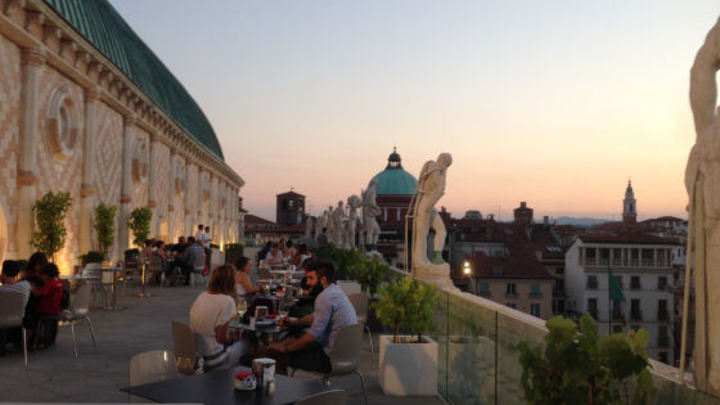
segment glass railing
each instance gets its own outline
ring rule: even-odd
[[[521,380],[522,370],[519,360],[520,352],[517,345],[523,341],[533,345],[542,345],[547,330],[542,319],[517,311],[495,302],[463,292],[442,290],[438,292],[438,303],[435,314],[437,330],[433,335],[438,344],[438,394],[450,404],[475,404],[524,403]],[[655,388],[653,404],[720,404],[720,399],[694,389],[690,383],[690,375],[686,374],[685,383],[681,382],[678,369],[652,360],[651,364]]]

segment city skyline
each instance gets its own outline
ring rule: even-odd
[[[716,5],[708,1],[679,6],[670,2],[579,4],[568,2],[519,4],[380,2],[356,4],[317,2],[240,3],[236,2],[166,2],[112,1],[119,12],[188,88],[213,124],[228,163],[247,181],[241,193],[248,211],[273,220],[275,195],[293,188],[307,196],[310,215],[359,192],[375,174],[384,168],[386,156],[397,146],[405,168],[416,177],[423,163],[444,151],[453,154],[446,195],[439,203],[458,217],[471,208],[507,218],[520,201],[527,201],[540,219],[544,215],[619,219],[626,180],[632,178],[638,202],[639,219],[663,215],[685,216],[687,197],[683,184],[684,167],[694,136],[687,93],[690,67],[701,39],[717,17]]]

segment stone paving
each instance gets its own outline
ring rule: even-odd
[[[0,401],[15,402],[59,402],[80,403],[103,402],[127,402],[129,397],[118,389],[128,384],[128,370],[130,358],[135,354],[145,351],[159,349],[173,349],[170,321],[174,319],[187,321],[189,308],[202,287],[147,288],[155,296],[144,299],[132,296],[122,297],[120,301],[127,309],[113,312],[94,309],[90,315],[94,324],[98,348],[94,353],[86,324],[76,325],[80,355],[78,360],[74,359],[70,327],[60,327],[56,347],[29,353],[29,370],[24,371],[22,353],[13,353],[0,358]],[[371,360],[366,339],[359,369],[366,375],[368,384],[368,399],[370,404],[443,404],[439,398],[400,398],[383,396],[377,382],[377,360]],[[332,384],[348,391],[351,404],[363,404],[361,385],[356,375],[332,378]],[[318,378],[298,371],[296,378]],[[127,295],[134,290],[128,288]]]

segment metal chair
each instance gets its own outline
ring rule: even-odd
[[[365,331],[367,331],[369,340],[371,359],[374,359],[374,347],[373,342],[372,333],[367,323],[368,298],[364,293],[348,294],[348,298],[355,310],[358,323],[364,326]]]
[[[343,327],[339,330],[332,350],[328,356],[331,362],[331,371],[327,374],[321,374],[325,384],[329,384],[330,377],[340,375],[344,375],[354,373],[359,376],[362,385],[364,401],[368,405],[367,398],[365,377],[358,369],[360,349],[362,343],[363,327],[360,323]],[[291,373],[291,377],[295,372],[294,368]]]
[[[194,374],[195,363],[196,359],[196,345],[194,335],[189,326],[185,323],[177,321],[171,321],[172,329],[174,348],[178,371],[184,374],[190,375]]]
[[[203,279],[207,285],[207,278],[203,275],[206,265],[206,256],[204,252],[196,257],[193,263],[193,271],[190,276],[191,277],[190,284],[191,286],[195,286],[195,280],[199,277],[203,278]]]
[[[347,402],[347,392],[343,390],[332,390],[321,393],[310,395],[303,398],[295,402],[295,405],[324,405],[328,404],[341,405],[345,405]]]
[[[82,275],[85,279],[88,285],[90,285],[93,298],[93,307],[97,308],[97,295],[100,294],[102,298],[104,291],[103,293],[102,272],[102,263],[88,263],[82,271]]]
[[[88,315],[90,304],[91,286],[86,284],[79,287],[76,292],[72,297],[69,310],[63,311],[60,315],[60,320],[67,322],[70,324],[73,341],[73,347],[76,360],[78,357],[78,352],[76,335],[75,330],[75,324],[83,320],[87,321],[93,344],[93,350],[96,350],[96,341],[94,336],[94,332],[91,320]]]
[[[153,254],[150,259],[147,271],[151,280],[159,281],[158,282],[161,287],[163,285],[164,269],[162,258],[160,256]]]
[[[141,353],[132,357],[129,367],[129,385],[132,386],[146,384],[178,377],[175,355],[166,350],[155,350]],[[135,402],[137,401],[136,397],[129,395],[129,399]]]
[[[10,291],[0,291],[0,328],[9,328],[20,327],[22,331],[22,336],[24,359],[25,369],[27,370],[28,366],[27,343],[27,335],[25,327],[23,325],[24,310],[25,310],[23,295],[19,293]]]

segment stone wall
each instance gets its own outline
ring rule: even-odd
[[[21,91],[20,68],[20,51],[18,47],[4,36],[0,35],[0,88],[0,212],[0,227],[4,225],[7,229],[4,234],[0,228],[0,261],[6,257],[5,252],[15,252],[17,248],[15,238],[9,237],[16,234],[17,219],[17,187],[16,183],[17,175],[17,154],[20,119],[20,97]]]

